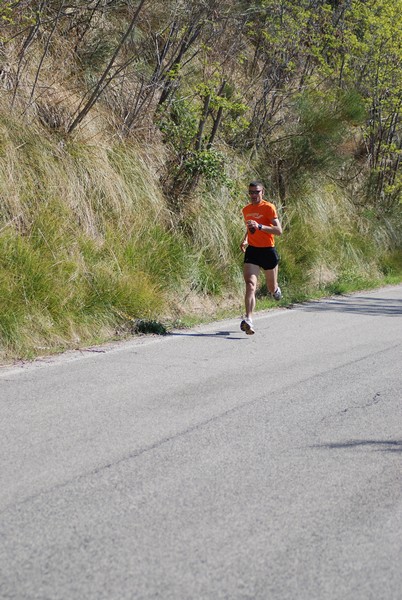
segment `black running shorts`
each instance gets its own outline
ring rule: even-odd
[[[278,265],[279,261],[279,256],[275,248],[276,247],[254,247],[249,245],[247,246],[244,259],[244,263],[254,264],[260,267],[265,270],[272,270]]]

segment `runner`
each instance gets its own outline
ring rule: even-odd
[[[246,285],[245,300],[245,316],[240,325],[241,330],[250,335],[255,333],[252,317],[256,302],[255,295],[260,268],[264,269],[267,288],[272,297],[279,302],[282,296],[278,283],[278,268],[279,258],[276,250],[274,236],[282,235],[282,228],[277,215],[276,207],[271,203],[263,199],[264,187],[260,181],[252,181],[249,186],[250,203],[242,209],[244,219],[246,224],[247,230],[240,247],[245,254],[243,274]]]

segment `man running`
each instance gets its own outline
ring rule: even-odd
[[[245,300],[245,306],[246,314],[240,325],[241,330],[250,335],[256,333],[253,327],[252,316],[256,304],[255,295],[260,268],[264,269],[267,287],[272,297],[276,300],[280,300],[282,296],[278,283],[278,268],[279,258],[276,250],[274,236],[282,235],[282,228],[277,215],[276,207],[271,203],[263,199],[264,187],[259,181],[252,181],[249,186],[250,203],[241,210],[246,224],[247,230],[240,247],[245,254],[243,274],[246,285]]]

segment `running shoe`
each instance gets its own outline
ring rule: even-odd
[[[272,297],[277,301],[279,301],[282,297],[282,295],[280,287],[277,287],[276,291],[272,294]]]
[[[248,335],[251,335],[255,333],[255,329],[254,331],[252,320],[246,317],[246,318],[241,321],[240,328],[243,331]]]

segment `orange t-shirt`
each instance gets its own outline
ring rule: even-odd
[[[255,220],[256,222],[266,226],[271,226],[274,219],[277,219],[277,212],[275,206],[267,201],[263,200],[257,205],[251,203],[244,207],[242,211],[245,222],[249,220]],[[274,235],[269,233],[264,232],[257,229],[254,233],[248,232],[248,244],[255,247],[274,247],[275,245]]]

